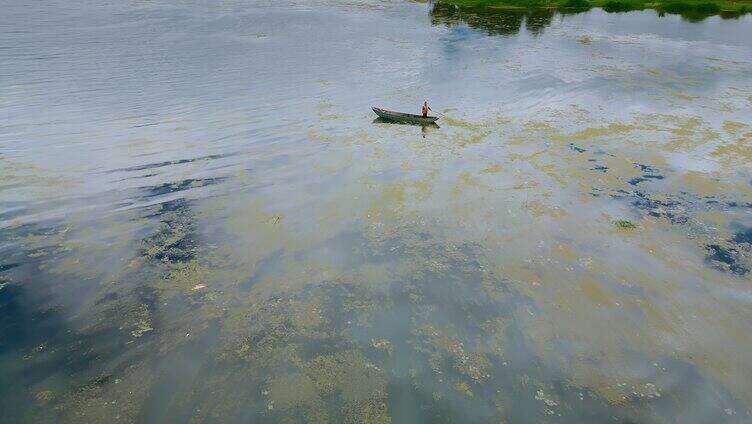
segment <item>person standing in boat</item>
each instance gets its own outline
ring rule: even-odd
[[[422,115],[423,117],[427,117],[428,113],[429,110],[433,110],[428,106],[427,101],[424,101],[424,105],[422,107]]]

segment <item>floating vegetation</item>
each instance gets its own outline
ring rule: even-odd
[[[611,218],[635,213],[644,228],[670,224],[697,239],[699,252],[706,246],[706,272],[724,271],[736,278],[749,272],[747,253],[752,236],[749,228],[738,225],[722,237],[700,224],[697,211],[724,213],[747,204],[714,190],[704,190],[707,175],[685,175],[681,181],[704,195],[675,190],[671,185],[645,183],[657,174],[676,182],[671,168],[658,159],[620,158],[600,142],[600,138],[630,134],[628,124],[561,134],[541,125],[552,147],[515,158],[516,168],[501,155],[488,165],[466,168],[447,175],[433,170],[403,180],[383,182],[356,193],[369,199],[362,206],[362,220],[330,235],[302,242],[284,232],[301,219],[289,211],[268,213],[260,206],[238,208],[221,235],[202,230],[200,216],[190,201],[176,200],[142,209],[132,219],[149,220],[132,258],[104,284],[70,346],[88,350],[87,337],[107,333],[112,347],[95,349],[89,358],[113,358],[95,367],[96,373],[62,388],[40,384],[29,396],[50,389],[55,396],[39,406],[49,416],[88,420],[118,411],[124,418],[159,412],[164,417],[211,421],[218,416],[263,422],[384,422],[407,420],[396,399],[403,397],[420,408],[408,418],[434,420],[443,415],[450,421],[511,420],[529,412],[531,402],[539,419],[562,416],[576,421],[586,409],[596,416],[639,420],[636,404],[666,402],[661,382],[631,374],[610,331],[628,322],[640,328],[656,328],[656,336],[628,335],[636,351],[669,355],[659,338],[681,326],[657,305],[671,290],[644,283],[652,276],[627,271],[581,246],[586,237],[548,230],[530,233],[535,242],[503,240],[493,225],[542,227],[579,222],[580,213],[560,197],[558,187],[600,185],[601,200],[619,212],[588,220],[592,233],[613,237],[603,224],[629,231],[638,226],[631,221]],[[450,217],[470,217],[458,227],[442,225],[418,206],[449,195]],[[176,357],[191,365],[148,380],[134,397],[121,389],[152,369],[168,369]],[[466,201],[474,195],[488,196],[511,180],[508,190],[526,192],[522,197],[507,196],[493,209]],[[209,236],[239,244],[251,240],[243,249],[213,248]],[[632,238],[608,239],[618,249],[637,249]],[[550,160],[558,154],[578,165],[559,169]],[[33,362],[47,355],[47,348],[27,353]],[[70,273],[82,266],[79,261],[54,270]],[[662,260],[661,246],[651,246],[653,262]],[[537,178],[516,173],[531,165]],[[681,403],[659,406],[679,411]],[[483,236],[471,233],[479,221]],[[653,290],[667,290],[649,300]],[[721,224],[728,222],[723,214],[715,220]],[[646,178],[634,186],[630,178]],[[482,138],[480,147],[493,142]]]
[[[632,229],[636,228],[636,225],[630,221],[626,220],[618,220],[613,223],[619,228],[624,229]]]
[[[35,396],[37,403],[41,405],[44,405],[48,403],[54,399],[54,394],[52,391],[48,390],[43,390],[38,392],[37,392]]]
[[[194,225],[188,210],[187,202],[183,199],[166,202],[161,204],[155,214],[160,217],[159,229],[152,235],[143,240],[144,246],[143,255],[148,258],[166,262],[186,262],[191,260],[196,252],[196,245],[193,238]]]
[[[385,339],[382,339],[377,341],[372,339],[371,342],[371,346],[376,349],[382,350],[386,352],[391,356],[393,353],[394,349],[392,344],[389,340]]]
[[[461,382],[456,383],[455,388],[457,391],[465,395],[466,396],[471,397],[473,396],[473,392],[471,391],[470,387],[467,382],[463,381],[459,381]]]
[[[132,336],[137,338],[142,336],[147,333],[153,330],[151,322],[150,313],[147,305],[140,305],[137,310],[136,315],[137,321],[131,325],[135,328],[131,332]]]
[[[559,405],[557,401],[551,396],[546,394],[543,390],[537,390],[535,394],[535,399],[543,403],[545,406],[544,412],[548,415],[552,415],[555,414],[555,408]]]

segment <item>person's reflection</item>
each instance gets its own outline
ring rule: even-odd
[[[427,125],[421,125],[421,129],[422,137],[426,139],[426,134],[427,134],[434,129],[437,129],[441,127],[435,123],[435,122]]]

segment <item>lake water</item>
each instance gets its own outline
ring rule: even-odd
[[[424,3],[332,0],[306,2],[80,1],[4,2],[0,22],[0,407],[8,422],[655,422],[750,422],[752,418],[752,58],[752,16],[692,22],[651,11],[610,14],[597,10],[579,14],[497,12],[484,14]],[[370,106],[416,113],[425,99],[441,117],[438,128],[377,123]]]

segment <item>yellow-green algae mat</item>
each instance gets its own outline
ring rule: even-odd
[[[443,131],[407,144],[410,162],[386,153],[376,129],[327,139],[341,150],[329,163],[345,172],[338,189],[297,199],[309,207],[276,211],[274,197],[218,196],[198,202],[174,199],[100,224],[103,235],[127,232],[156,217],[129,260],[116,272],[98,267],[96,245],[88,245],[74,223],[44,235],[59,245],[54,252],[38,249],[32,255],[57,257],[43,267],[50,275],[103,281],[94,300],[78,312],[76,334],[36,346],[24,356],[29,363],[43,364],[59,352],[89,346],[83,379],[77,382],[42,380],[32,388],[39,420],[102,422],[108,420],[139,421],[146,412],[187,421],[390,422],[393,417],[456,421],[514,420],[524,403],[525,418],[541,422],[604,413],[619,420],[660,421],[690,400],[686,385],[713,393],[726,415],[744,414],[750,403],[750,362],[743,353],[752,349],[752,337],[747,330],[752,312],[737,295],[750,285],[750,229],[744,226],[752,197],[750,182],[734,170],[748,162],[752,127],[742,122],[725,122],[718,128],[698,118],[646,115],[602,126],[559,129],[555,120],[519,122],[501,116],[478,124],[447,118]],[[686,155],[703,155],[715,166],[707,170],[683,170],[673,162]],[[355,156],[367,159],[381,169],[345,166]],[[404,173],[385,182],[372,176],[393,167]],[[40,236],[31,232],[16,240],[33,245]],[[91,340],[106,334],[112,344],[94,345]],[[224,224],[201,233],[208,220]],[[117,354],[119,345],[128,346],[128,354]],[[129,250],[114,243],[114,251]],[[641,140],[653,139],[648,149]]]

